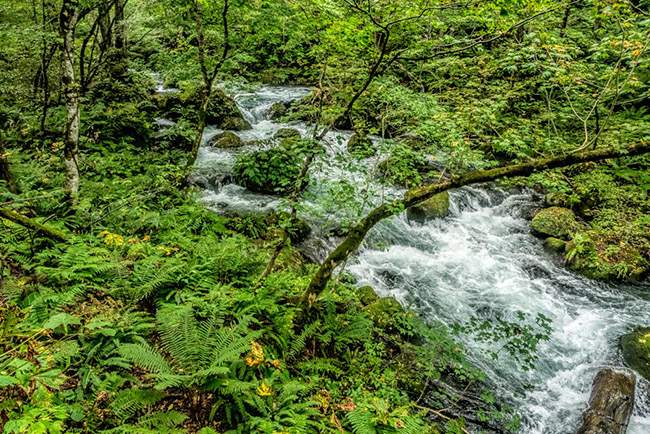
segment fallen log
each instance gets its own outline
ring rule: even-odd
[[[615,370],[608,368],[597,373],[592,385],[592,390],[587,410],[583,414],[583,423],[575,434],[626,434],[634,406],[636,378],[635,374],[627,369]]]
[[[37,233],[60,242],[67,242],[67,237],[63,232],[43,225],[12,210],[4,208],[0,208],[0,216],[6,219],[25,227],[33,230]]]

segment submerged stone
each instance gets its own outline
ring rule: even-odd
[[[537,214],[531,222],[531,231],[536,237],[545,238],[551,237],[567,241],[571,239],[572,235],[580,228],[573,211],[569,209],[560,207],[553,207],[544,209]]]
[[[645,378],[650,381],[650,328],[641,328],[633,332],[627,334],[621,337],[620,342],[623,357],[627,365],[636,371]]]

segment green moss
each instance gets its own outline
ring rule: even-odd
[[[551,237],[549,237],[544,241],[544,245],[551,250],[558,252],[565,252],[567,244],[567,242],[566,241]]]
[[[407,210],[407,215],[410,220],[422,222],[446,217],[449,213],[450,202],[448,190],[438,194],[418,205],[412,207]],[[410,191],[406,195],[406,201],[411,197]]]
[[[533,219],[531,223],[531,230],[534,235],[543,238],[551,237],[563,240],[567,240],[571,239],[573,233],[579,230],[580,226],[576,219],[574,212],[570,209],[559,207],[552,207],[540,211]]]
[[[633,332],[625,335],[621,337],[620,342],[623,357],[626,364],[650,381],[650,328],[641,328]]]
[[[362,286],[357,289],[358,296],[360,301],[365,305],[369,305],[380,299],[375,290],[370,286]]]
[[[301,136],[300,132],[298,130],[291,128],[281,128],[275,133],[273,137],[276,139],[283,139],[300,138]]]
[[[234,168],[235,179],[238,184],[252,191],[261,193],[287,195],[292,192],[301,169],[301,162],[295,153],[285,147],[280,147],[246,153],[238,158]]]
[[[235,134],[231,132],[228,131],[217,134],[210,142],[209,145],[216,148],[228,148],[241,147],[243,144],[242,140]]]

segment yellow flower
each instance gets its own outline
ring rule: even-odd
[[[261,396],[271,396],[272,394],[271,387],[266,385],[263,381],[261,386],[257,388],[258,395]]]
[[[264,360],[264,356],[263,349],[260,344],[254,341],[251,341],[251,352],[246,358],[246,362],[249,367],[255,366],[261,364]]]
[[[99,235],[104,237],[104,243],[108,245],[112,245],[119,246],[124,244],[124,239],[121,235],[109,232],[110,231],[102,231]]]

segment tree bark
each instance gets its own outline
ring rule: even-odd
[[[4,133],[0,130],[0,180],[3,180],[7,183],[7,187],[10,192],[14,194],[19,194],[20,192],[15,181],[15,178],[11,169],[7,158],[7,154],[4,148]]]
[[[0,208],[0,216],[6,219],[29,229],[33,230],[37,233],[60,242],[67,242],[67,237],[63,232],[43,225],[12,210],[4,208]]]
[[[208,71],[207,58],[207,49],[200,4],[198,0],[194,0],[192,3],[195,19],[195,29],[198,45],[198,57],[203,83],[202,97],[203,97],[202,103],[199,109],[199,116],[196,135],[191,152],[186,163],[186,167],[193,166],[198,156],[198,153],[206,124],[207,110],[212,97],[214,81],[223,64],[226,60],[230,49],[229,38],[229,27],[228,20],[229,0],[224,0],[224,5],[221,13],[224,36],[224,43],[221,57],[211,71]]]
[[[73,199],[78,194],[80,180],[78,158],[78,149],[80,130],[80,112],[79,87],[76,79],[74,62],[75,56],[75,32],[79,17],[79,4],[77,0],[63,0],[59,21],[62,40],[62,81],[65,98],[66,114],[66,120],[64,144],[64,154],[66,174],[64,187],[66,196]]]
[[[409,191],[405,199],[388,204],[384,203],[370,212],[354,227],[350,231],[345,239],[327,258],[319,268],[300,298],[299,305],[306,309],[322,293],[336,268],[343,262],[359,247],[370,229],[380,221],[394,215],[399,210],[404,210],[419,204],[444,191],[468,185],[494,181],[505,177],[528,176],[534,173],[583,163],[650,153],[650,143],[643,143],[622,149],[612,148],[576,153],[555,157],[533,160],[529,162],[454,176],[443,182],[426,186],[415,187]]]

